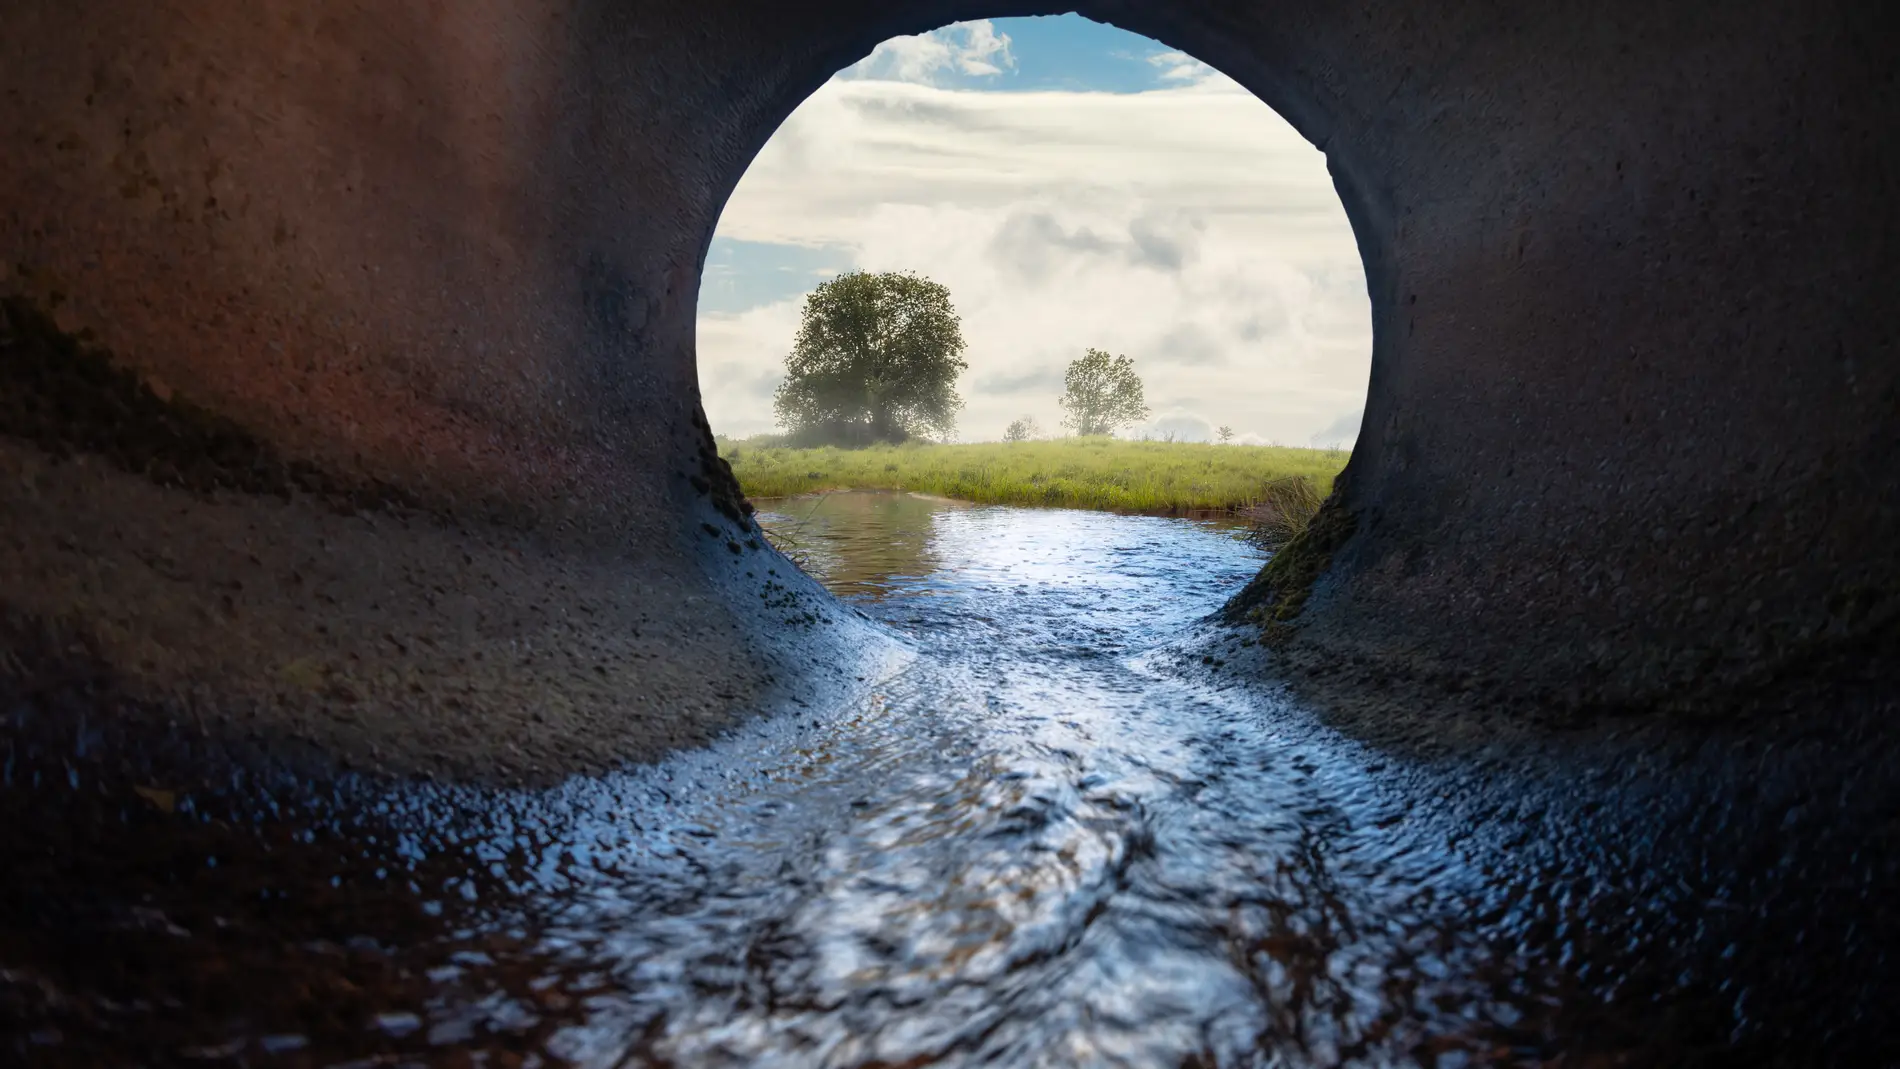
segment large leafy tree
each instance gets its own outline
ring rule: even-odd
[[[863,444],[924,436],[949,437],[963,402],[955,390],[956,379],[967,367],[959,319],[945,287],[913,273],[853,273],[839,276],[819,286],[806,300],[801,325],[786,363],[786,377],[775,394],[774,407],[779,423],[798,438],[846,444]]]
[[[1062,424],[1078,435],[1104,435],[1147,418],[1150,408],[1145,404],[1143,383],[1135,371],[1133,359],[1125,355],[1112,356],[1105,351],[1089,348],[1086,355],[1070,363],[1065,375],[1065,394],[1059,401],[1065,413]]]

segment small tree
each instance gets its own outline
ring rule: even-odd
[[[1104,351],[1090,348],[1083,357],[1072,362],[1065,373],[1065,393],[1059,402],[1066,413],[1061,423],[1079,436],[1112,434],[1116,430],[1148,418],[1150,408],[1145,404],[1143,384],[1134,370],[1133,360],[1125,355],[1112,356]]]
[[[899,440],[922,435],[950,436],[962,401],[953,387],[966,366],[959,320],[944,286],[913,274],[852,272],[823,283],[807,298],[802,321],[786,366],[786,377],[774,396],[774,410],[780,424],[798,438],[852,444]]]
[[[1216,429],[1216,439],[1221,444],[1227,444],[1231,442],[1236,435],[1232,427],[1227,425],[1222,425]]]
[[[1011,422],[1006,429],[1004,436],[1004,441],[1011,442],[1027,441],[1040,435],[1042,430],[1033,417],[1026,415]]]

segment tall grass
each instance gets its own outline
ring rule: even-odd
[[[830,490],[869,489],[916,491],[984,503],[1068,507],[1155,514],[1181,514],[1204,511],[1233,512],[1264,501],[1267,487],[1277,480],[1302,477],[1323,497],[1349,455],[1345,451],[1190,443],[1135,442],[1095,437],[1022,442],[945,445],[918,443],[857,449],[821,448],[799,449],[721,438],[719,446],[749,497],[772,498]]]
[[[1308,477],[1293,475],[1271,480],[1263,488],[1259,499],[1237,511],[1240,517],[1249,521],[1251,539],[1268,550],[1277,551],[1306,531],[1317,514],[1326,494]]]

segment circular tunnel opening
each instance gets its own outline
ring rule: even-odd
[[[1365,269],[1324,155],[1260,99],[1206,63],[1152,39],[1072,14],[963,22],[882,42],[803,100],[758,152],[726,203],[704,259],[696,326],[699,387],[706,413],[746,493],[769,502],[840,490],[913,491],[976,503],[1062,506],[1206,518],[1254,515],[1287,479],[1307,482],[1315,505],[1349,457],[1364,406],[1373,341]],[[787,384],[818,373],[793,367],[811,354],[802,331],[842,314],[825,293],[851,279],[908,274],[941,287],[955,330],[919,338],[954,361],[941,418],[878,435],[863,392],[843,402],[857,432],[803,426]],[[1140,400],[1094,423],[1078,411],[1068,375],[1093,352],[1130,361]],[[837,354],[823,374],[868,377],[876,360],[843,355],[859,338],[831,324],[816,347]],[[905,314],[898,297],[853,298],[896,318]]]

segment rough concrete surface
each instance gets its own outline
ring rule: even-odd
[[[1299,648],[1467,692],[1530,696],[1537,707],[1644,709],[1734,692],[1768,665],[1881,643],[1900,599],[1900,476],[1893,316],[1897,98],[1892,6],[1851,0],[1560,4],[1096,1],[1077,10],[1183,48],[1235,76],[1325,150],[1366,260],[1376,341],[1365,426],[1340,498],[1354,525],[1296,619]],[[703,533],[737,511],[698,416],[692,344],[698,269],[722,204],[757,149],[801,98],[880,39],[961,18],[1054,11],[963,2],[673,5],[599,0],[485,0],[448,9],[425,3],[24,0],[10,9],[0,65],[0,284],[95,338],[152,386],[229,419],[288,459],[394,489],[447,515],[504,519],[550,540],[517,619],[577,620],[582,591],[623,590],[608,632],[666,608],[664,653],[608,666],[619,680],[679,679],[683,706],[710,706],[746,657],[718,636],[734,620],[759,643],[806,642],[753,615],[768,577]],[[212,593],[79,570],[107,541],[65,557],[57,539],[134,523],[153,544],[216,545],[223,501],[151,496],[135,479],[99,476],[7,513],[12,559],[49,577],[7,586],[36,616],[201,647],[179,661],[241,694],[284,666],[257,636],[283,633],[389,681],[424,664],[424,598],[506,602],[478,561],[510,550],[478,526],[425,532],[374,517],[335,522],[271,505],[259,514],[314,560],[329,541],[354,547],[326,572],[336,604],[286,591],[266,615],[219,618]],[[605,638],[544,683],[567,696],[595,691],[594,665],[632,649]],[[231,548],[230,580],[273,591],[290,563]],[[506,750],[509,719],[459,718],[469,749]],[[142,670],[146,638],[102,646],[118,670]],[[446,703],[457,653],[422,675],[428,700]],[[375,592],[420,568],[413,607]],[[550,534],[564,522],[592,533],[572,544]]]
[[[0,622],[15,672],[46,682],[107,665],[115,697],[279,754],[334,758],[360,771],[443,774],[493,781],[541,783],[574,772],[596,772],[708,740],[742,713],[791,701],[820,701],[850,660],[838,657],[827,674],[805,660],[820,642],[768,644],[755,636],[759,619],[804,638],[820,617],[837,615],[782,559],[751,553],[760,575],[785,580],[782,597],[754,606],[757,619],[732,619],[727,605],[681,601],[675,591],[698,580],[601,547],[579,548],[517,531],[451,523],[419,512],[340,512],[317,500],[278,501],[231,494],[190,497],[82,456],[59,463],[32,449],[0,443],[0,500],[10,521],[0,540],[0,569],[9,577]],[[53,663],[19,664],[26,649]]]
[[[299,758],[306,766],[530,783],[607,769],[708,740],[747,710],[819,699],[858,667],[846,656],[815,670],[805,660],[838,641],[840,610],[806,577],[771,552],[716,457],[686,480],[720,515],[697,533],[726,551],[712,555],[719,567],[760,585],[756,602],[737,605],[676,592],[722,578],[686,555],[631,554],[584,511],[500,519],[489,510],[462,516],[375,479],[340,477],[306,461],[285,462],[274,447],[180,397],[164,397],[24,301],[0,304],[0,497],[9,520],[1,557],[5,690],[35,692],[95,677],[124,716],[167,730],[181,718],[267,758]]]

